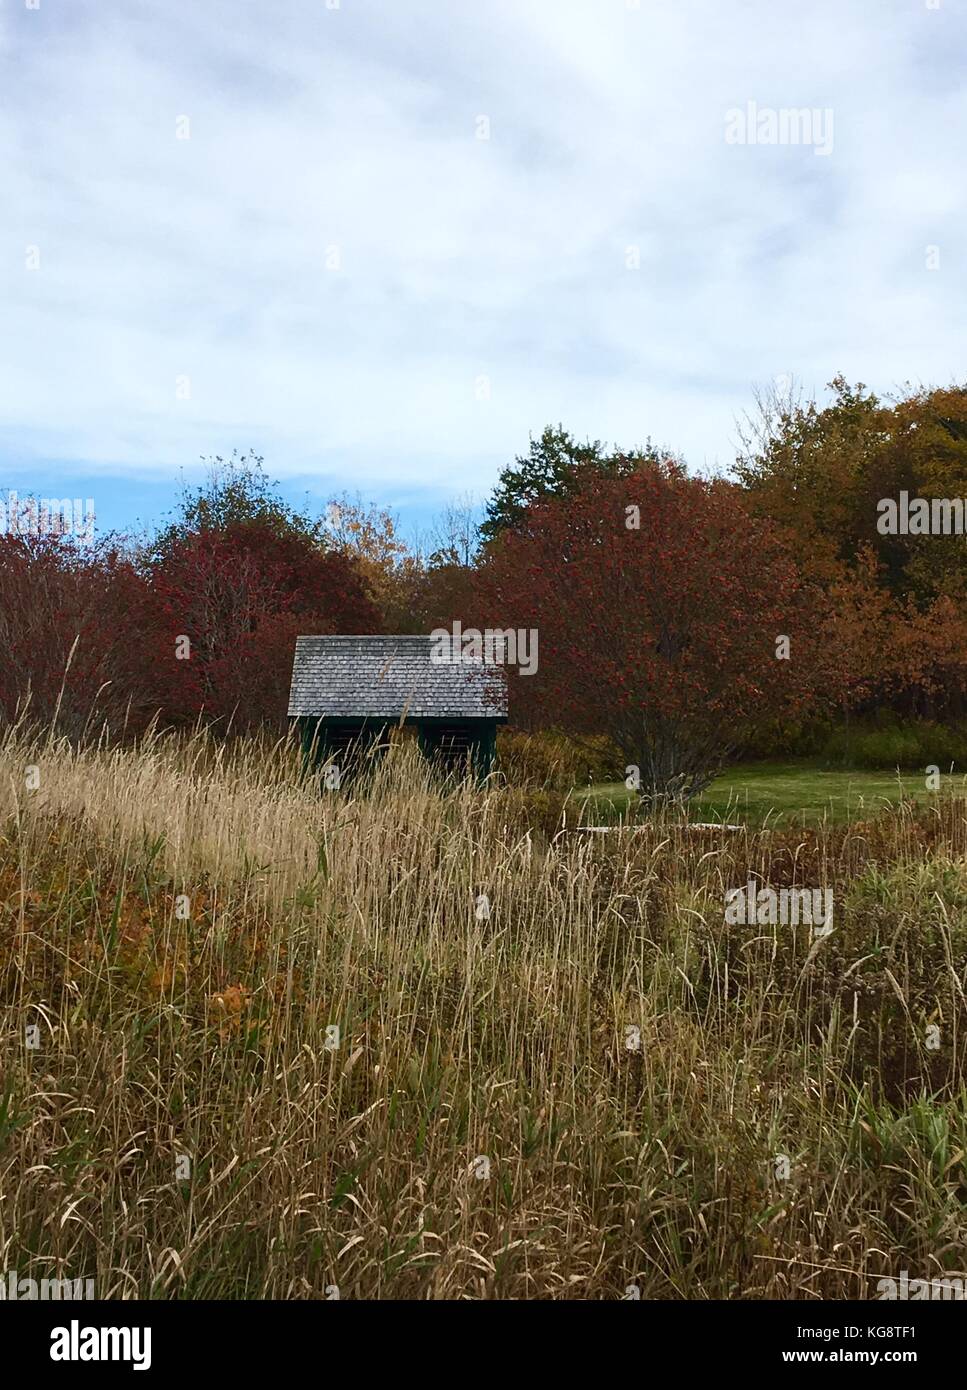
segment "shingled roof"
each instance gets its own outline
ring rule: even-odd
[[[406,636],[297,636],[288,712],[290,716],[384,718],[477,718],[505,720],[507,716],[507,686],[503,668],[466,659],[454,663],[434,664],[431,660],[432,638],[425,635]]]

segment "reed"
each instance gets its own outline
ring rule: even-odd
[[[134,747],[69,743],[19,726],[4,737],[0,765],[7,800],[0,841],[0,1269],[37,1278],[93,1278],[100,1298],[622,1298],[853,1298],[874,1296],[879,1277],[962,1275],[967,1218],[964,1034],[967,961],[967,805],[956,798],[811,831],[690,829],[671,813],[632,832],[543,834],[528,823],[525,801],[503,788],[438,782],[408,746],[337,794],[304,783],[292,743],[150,734]],[[805,926],[726,924],[725,892],[747,881],[834,889],[835,931],[817,942]]]

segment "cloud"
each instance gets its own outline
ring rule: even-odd
[[[794,10],[762,0],[727,5],[708,0],[508,0],[446,5],[419,0],[263,0],[143,0],[134,8],[43,0],[39,12],[7,7],[0,31],[0,146],[6,199],[0,227],[0,290],[5,308],[0,357],[0,440],[8,462],[40,457],[136,472],[193,462],[200,454],[255,445],[277,475],[345,474],[355,482],[389,478],[411,487],[487,488],[501,465],[548,421],[629,446],[652,436],[701,466],[728,465],[734,416],[749,403],[752,384],[790,371],[817,389],[838,369],[884,390],[907,378],[945,382],[962,372],[960,311],[966,276],[958,245],[965,198],[960,166],[967,98],[953,77],[966,26],[953,7],[821,0]],[[726,144],[726,111],[747,104],[833,111],[835,142],[828,158],[807,147]],[[926,246],[940,246],[940,271],[926,270]]]

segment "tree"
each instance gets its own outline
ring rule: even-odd
[[[486,515],[479,532],[485,542],[493,541],[503,530],[512,529],[521,523],[528,508],[540,501],[566,497],[580,489],[583,477],[589,472],[618,477],[630,476],[642,461],[658,459],[659,455],[649,442],[644,450],[630,453],[607,452],[600,441],[579,443],[560,426],[547,426],[537,441],[532,437],[527,455],[517,457],[514,464],[501,470],[498,484],[486,507]]]
[[[538,673],[515,679],[514,708],[579,734],[607,733],[639,776],[641,792],[653,799],[696,794],[765,721],[795,713],[816,690],[814,634],[817,592],[802,581],[789,535],[750,514],[735,484],[689,478],[680,464],[645,462],[623,478],[589,471],[571,496],[534,505],[493,546],[480,572],[478,621],[501,628],[535,628],[539,637]]]
[[[163,705],[166,716],[189,721],[201,713],[240,729],[264,722],[278,727],[284,719],[295,637],[300,633],[373,632],[382,628],[363,548],[340,547],[323,517],[291,507],[279,497],[259,455],[234,453],[230,459],[214,458],[203,485],[184,489],[175,516],[152,544],[142,549],[141,564],[149,589],[142,625],[152,636],[149,685],[164,694]]]
[[[449,501],[444,507],[432,531],[432,547],[428,560],[429,566],[455,565],[467,570],[471,569],[478,560],[480,551],[482,518],[480,505],[470,492]]]
[[[942,499],[967,499],[967,391],[958,387],[941,390],[910,390],[894,404],[890,414],[890,428],[879,455],[877,472],[867,488],[867,513],[875,514],[878,501],[885,498],[897,499],[901,490],[906,490],[911,498]],[[923,608],[943,594],[962,604],[967,600],[967,538],[962,534],[888,535],[873,527],[871,542],[881,563],[886,581],[895,593],[914,596]]]
[[[85,546],[63,535],[51,533],[34,537],[0,534],[0,651],[0,721],[11,722],[21,714],[45,723],[56,720],[57,731],[74,735],[91,726],[98,731],[106,720],[116,733],[123,728],[135,733],[145,726],[155,707],[144,680],[145,654],[142,618],[148,586],[113,537]]]
[[[194,487],[183,484],[180,499],[173,518],[147,549],[150,556],[157,557],[186,537],[207,532],[222,533],[232,526],[257,525],[282,535],[296,535],[321,544],[325,533],[324,519],[291,507],[280,498],[275,490],[279,484],[270,480],[265,470],[263,457],[253,452],[241,454],[234,450],[230,459],[218,456],[205,460],[208,470],[204,482]]]
[[[759,396],[758,414],[741,429],[743,448],[735,469],[753,510],[793,529],[801,538],[804,565],[826,582],[834,580],[843,565],[854,566],[861,551],[868,548],[876,556],[878,580],[895,595],[912,595],[924,606],[943,593],[960,601],[967,599],[967,544],[962,534],[892,534],[880,527],[880,504],[906,491],[910,498],[967,499],[967,390],[957,387],[939,390],[905,388],[905,393],[891,402],[882,402],[861,384],[851,387],[841,375],[829,383],[834,399],[822,408],[793,394],[782,398],[774,392]]]
[[[896,596],[882,583],[881,567],[871,547],[860,550],[855,566],[844,570],[828,589],[817,629],[817,670],[823,682],[838,689],[844,723],[848,726],[851,712],[869,712],[887,704],[919,717],[933,718],[939,710],[960,716],[964,708],[963,692],[967,678],[967,617],[962,606],[943,593],[922,608],[912,595]]]
[[[207,529],[173,540],[151,566],[151,631],[156,634],[155,665],[168,681],[179,676],[178,695],[171,698],[168,713],[190,719],[202,711],[243,728],[263,722],[279,725],[284,718],[295,636],[299,633],[351,633],[380,631],[379,615],[352,560],[342,553],[327,552],[299,532],[280,533],[269,521],[230,524],[222,530]]]
[[[446,504],[425,545],[412,548],[400,537],[395,517],[388,510],[342,496],[331,501],[328,510],[327,541],[334,548],[352,559],[366,584],[368,594],[380,612],[384,630],[390,633],[425,632],[467,615],[473,591],[473,575],[479,552],[479,509],[471,497],[458,498]]]
[[[774,389],[756,394],[756,411],[739,427],[742,449],[734,470],[748,495],[750,507],[758,516],[770,518],[800,536],[803,565],[819,578],[830,582],[840,571],[841,563],[852,564],[861,545],[870,543],[875,527],[875,509],[868,504],[868,484],[873,460],[888,427],[888,413],[862,383],[852,388],[840,375],[829,384],[835,399],[822,409],[813,401],[804,402],[793,385],[784,394]]]
[[[823,409],[793,393],[760,397],[758,417],[743,431],[744,451],[735,468],[754,512],[787,524],[799,537],[801,567],[827,587],[826,652],[842,684],[843,714],[888,703],[908,714],[959,716],[964,712],[963,676],[967,666],[967,538],[956,530],[957,508],[967,509],[967,389],[906,388],[885,402],[838,376],[830,384],[835,396]],[[932,522],[924,534],[891,531],[885,504],[897,505],[904,491],[909,501],[944,502],[939,517],[950,517],[952,533],[944,534]]]
[[[820,620],[817,660],[817,672],[827,689],[836,688],[840,712],[847,726],[851,712],[889,699],[903,682],[898,676],[900,667],[898,638],[903,621],[903,613],[891,594],[880,582],[876,557],[869,547],[860,550],[852,567],[841,566],[827,589]]]
[[[366,506],[358,496],[354,500],[344,495],[330,501],[327,510],[326,541],[328,546],[351,561],[364,584],[367,595],[380,614],[382,629],[388,633],[403,633],[412,631],[414,596],[421,580],[422,564],[398,534],[397,520],[389,510],[375,505]]]

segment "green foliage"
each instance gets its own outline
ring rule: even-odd
[[[854,388],[840,375],[828,384],[834,399],[824,407],[791,394],[783,398],[774,393],[758,400],[759,415],[743,439],[743,448],[734,469],[756,510],[799,533],[820,572],[836,561],[855,559],[859,543],[875,539],[875,508],[868,495],[868,482],[883,431],[885,413],[880,401],[859,382]]]
[[[923,771],[927,766],[936,765],[944,773],[953,765],[958,772],[967,771],[967,731],[959,724],[904,718],[886,706],[860,719],[834,722],[827,720],[805,721],[797,725],[776,725],[761,731],[750,752],[749,761],[768,761],[809,759],[827,767],[878,770]]]
[[[531,438],[528,453],[516,457],[514,464],[503,469],[497,486],[486,508],[486,517],[479,532],[485,541],[492,541],[505,529],[518,525],[528,507],[543,500],[570,496],[577,489],[582,473],[589,469],[617,477],[632,475],[642,461],[659,459],[660,454],[648,441],[644,450],[607,452],[601,441],[579,443],[561,426],[546,426],[539,439]]]
[[[805,718],[798,721],[774,721],[762,727],[754,736],[745,750],[743,761],[751,762],[822,758],[835,725],[828,719],[811,719]]]
[[[900,721],[889,711],[883,711],[875,723],[853,727],[842,725],[836,728],[826,742],[822,755],[830,763],[862,768],[920,770],[933,765],[945,773],[953,767],[961,771],[967,768],[967,734],[961,729],[927,721]]]
[[[209,532],[223,532],[230,527],[249,525],[265,526],[281,536],[294,534],[320,544],[325,534],[324,521],[289,506],[276,494],[277,483],[269,479],[264,467],[264,458],[258,454],[233,452],[228,460],[218,455],[208,461],[209,469],[205,482],[193,488],[184,483],[174,518],[160,533],[153,548],[157,555],[166,554],[187,536]]]

